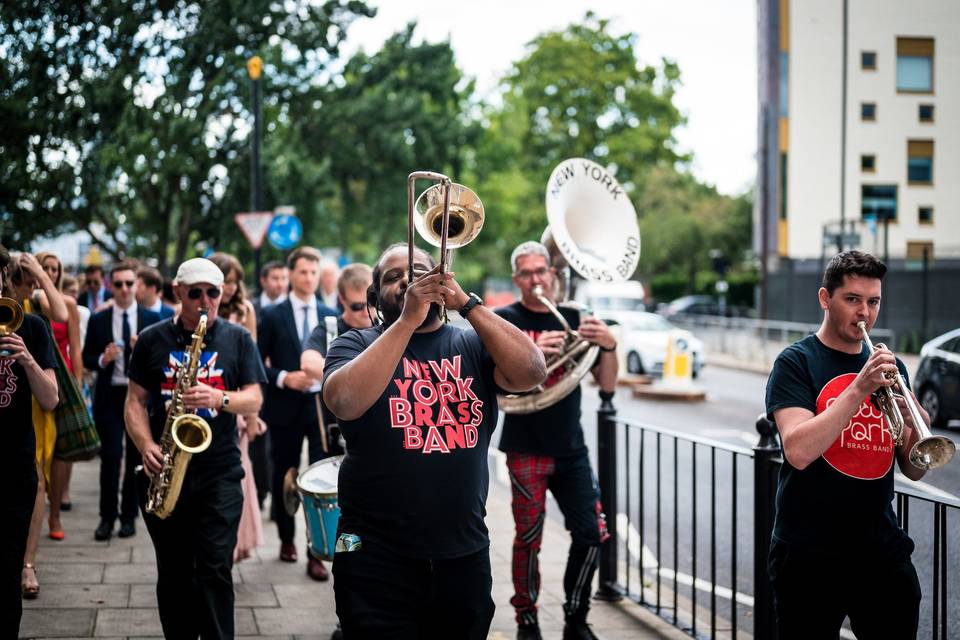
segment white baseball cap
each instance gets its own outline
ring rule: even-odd
[[[192,258],[182,263],[178,269],[175,279],[176,283],[182,285],[192,285],[202,283],[208,283],[216,287],[220,287],[223,284],[224,278],[222,271],[210,260],[203,258]]]

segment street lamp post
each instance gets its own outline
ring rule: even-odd
[[[250,211],[263,211],[262,176],[260,157],[260,150],[262,133],[260,95],[260,80],[263,64],[262,59],[258,56],[252,56],[247,62],[247,69],[251,82],[251,107],[254,117],[254,126],[251,141],[251,192]],[[258,247],[254,249],[255,272],[254,279],[258,279],[261,266],[261,249]]]

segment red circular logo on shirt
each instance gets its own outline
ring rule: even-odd
[[[894,452],[894,443],[886,427],[883,415],[873,404],[868,395],[862,401],[859,409],[832,445],[823,454],[823,458],[836,470],[848,476],[860,479],[871,480],[882,478],[889,470],[893,462]],[[833,378],[822,389],[817,399],[817,414],[821,413],[833,403],[837,398],[854,380],[857,374],[848,373]]]

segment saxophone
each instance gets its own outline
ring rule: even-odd
[[[162,470],[151,478],[145,508],[146,512],[163,519],[169,516],[175,508],[191,456],[206,450],[212,442],[212,432],[209,424],[195,413],[185,411],[182,394],[196,383],[203,341],[206,332],[207,318],[205,310],[201,310],[200,320],[192,336],[192,341],[183,358],[167,413],[166,421],[160,442],[163,457]]]

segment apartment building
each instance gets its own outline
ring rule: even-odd
[[[775,272],[784,259],[804,261],[832,255],[839,247],[864,249],[895,262],[960,258],[960,37],[960,0],[758,0],[759,58],[759,164],[755,219],[755,248]]]

